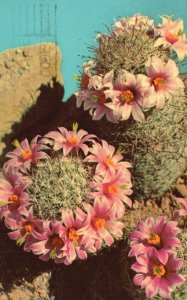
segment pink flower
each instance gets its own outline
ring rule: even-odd
[[[54,131],[52,131],[45,135],[46,141],[50,141],[47,139],[52,139],[53,141],[53,147],[54,151],[57,151],[63,149],[63,155],[66,156],[73,150],[77,151],[76,152],[81,148],[86,155],[89,149],[85,142],[90,142],[94,141],[91,139],[95,138],[95,135],[89,134],[86,132],[88,131],[80,130],[77,133],[78,125],[76,122],[74,125],[73,123],[73,131],[69,131],[65,128],[63,127],[59,127],[60,132]]]
[[[31,141],[30,146],[27,139],[23,140],[21,144],[17,141],[18,140],[14,141],[14,146],[15,144],[16,148],[14,151],[10,152],[5,156],[11,159],[7,161],[8,164],[12,164],[15,167],[17,167],[24,172],[26,169],[30,170],[31,165],[36,165],[38,161],[38,160],[45,159],[47,158],[47,154],[44,152],[40,150],[42,150],[46,149],[46,148],[40,140],[38,143],[38,140],[39,136],[37,136]]]
[[[36,241],[32,243],[29,247],[29,248],[34,254],[39,255],[39,259],[46,261],[53,258],[56,263],[63,263],[64,260],[63,255],[64,240],[63,239],[63,231],[62,222],[59,222],[55,220],[50,221],[52,222],[46,221],[36,221],[36,225],[38,229],[39,227],[39,232],[37,231],[33,228],[32,231],[32,235],[35,239]]]
[[[36,222],[34,219],[33,215],[33,211],[32,206],[27,212],[25,216],[20,216],[19,220],[11,219],[13,218],[7,217],[5,218],[5,222],[6,226],[12,230],[14,230],[12,232],[8,233],[8,235],[12,240],[16,240],[18,245],[20,245],[24,244],[24,250],[26,251],[30,251],[29,246],[35,241],[32,235],[32,231],[33,229],[37,230]]]
[[[166,99],[171,99],[173,95],[180,94],[183,90],[184,89],[184,85],[182,81],[178,76],[179,75],[179,71],[174,61],[170,59],[169,59],[167,63],[162,62],[158,57],[153,57],[151,58],[150,58],[146,65],[146,71],[149,77],[149,82],[152,88],[152,92],[150,96],[154,101],[156,103],[156,107],[160,109],[163,108]]]
[[[149,30],[153,27],[154,21],[153,19],[150,19],[146,16],[138,14],[137,14],[130,18],[123,18],[119,20],[114,23],[114,27],[115,27],[113,31],[116,35],[119,35],[127,30],[131,29],[131,31],[133,27],[137,30],[143,30],[141,31]]]
[[[179,217],[184,216],[186,217],[187,215],[187,198],[176,198],[177,202],[181,203],[182,204],[184,208],[180,209],[181,210],[176,210],[174,213],[174,220],[178,219]]]
[[[67,264],[71,264],[77,257],[82,260],[88,259],[87,258],[87,251],[91,252],[95,252],[94,242],[93,238],[79,234],[79,229],[80,229],[86,225],[85,220],[86,222],[87,215],[79,208],[78,207],[75,211],[75,218],[72,210],[64,211],[62,213],[62,217],[65,228],[63,225],[64,245],[63,249],[64,253],[63,255],[64,259],[64,263]]]
[[[9,215],[13,218],[17,218],[20,214],[24,214],[26,211],[26,207],[29,203],[29,195],[25,192],[24,192],[26,188],[30,185],[30,181],[24,179],[23,175],[20,174],[17,169],[14,168],[10,165],[4,165],[2,173],[5,179],[1,179],[0,182],[0,217],[7,216]]]
[[[130,208],[132,204],[132,201],[126,196],[132,194],[131,186],[132,188],[131,180],[129,176],[130,173],[124,173],[124,170],[119,170],[115,173],[111,175],[108,171],[104,176],[104,177],[98,175],[94,176],[94,181],[89,184],[94,191],[91,193],[94,198],[103,198],[109,202],[115,214],[115,217],[119,218],[123,216],[124,214],[125,208],[123,203],[126,203]]]
[[[150,86],[147,80],[147,77],[143,75],[138,75],[136,76],[129,72],[122,70],[118,77],[117,82],[114,86],[113,91],[111,88],[108,92],[108,97],[112,98],[112,103],[105,104],[113,110],[114,114],[121,118],[120,120],[128,120],[131,114],[136,121],[142,122],[146,119],[142,111],[142,107],[149,108],[153,105],[150,98],[146,103],[148,107],[145,107],[144,98],[148,97],[150,89]]]
[[[160,216],[155,220],[151,217],[147,218],[144,222],[139,222],[136,230],[131,233],[130,237],[131,245],[131,249],[128,256],[137,256],[146,252],[151,253],[155,251],[159,260],[164,264],[165,264],[168,258],[168,254],[170,250],[171,250],[175,247],[180,247],[181,245],[180,240],[175,236],[181,231],[177,226],[177,222],[167,221],[167,218],[164,216]]]
[[[124,226],[125,225],[121,222],[117,221],[113,216],[113,212],[110,205],[109,204],[105,199],[99,200],[98,199],[94,201],[94,205],[92,206],[89,204],[85,204],[84,206],[88,214],[86,222],[89,225],[87,225],[79,230],[78,233],[84,235],[89,238],[89,237],[95,239],[95,245],[97,250],[98,250],[102,247],[103,241],[109,246],[113,245],[114,240],[113,236],[117,237],[121,237],[123,234],[122,230]]]
[[[108,97],[107,90],[111,88],[112,88],[113,72],[114,71],[111,71],[104,76],[100,75],[94,75],[89,78],[89,80],[88,89],[82,89],[76,93],[77,99],[77,107],[81,107],[82,101],[84,104],[84,110],[89,110],[90,114],[91,115],[93,120],[97,120],[101,119],[105,114],[108,121],[116,123],[118,119],[114,115],[111,109],[106,106],[107,101],[109,100]]]
[[[175,51],[180,61],[184,59],[185,55],[187,55],[187,50],[186,37],[184,33],[184,29],[183,20],[180,20],[172,21],[172,19],[169,15],[168,17],[162,17],[163,23],[160,25],[158,27],[160,33],[160,37],[156,40],[155,45],[156,47],[162,45],[170,48]]]
[[[146,295],[148,299],[152,298],[158,294],[165,299],[171,299],[171,292],[178,286],[182,284],[186,281],[182,275],[177,272],[181,267],[183,263],[183,259],[176,259],[176,255],[173,253],[169,253],[166,262],[164,263],[159,259],[155,253],[150,254],[152,255],[142,255],[137,257],[137,262],[133,264],[131,268],[137,273],[134,278],[133,281],[134,284],[139,286],[143,289],[145,289]]]
[[[101,139],[102,144],[95,142],[92,147],[92,148],[88,149],[91,154],[86,157],[84,161],[86,162],[93,163],[97,163],[95,174],[105,174],[108,170],[110,173],[115,172],[116,169],[120,168],[124,168],[124,169],[132,167],[130,163],[126,162],[122,162],[123,156],[119,153],[115,154],[115,150],[114,146],[110,145],[105,141]],[[128,170],[125,171],[128,172]]]

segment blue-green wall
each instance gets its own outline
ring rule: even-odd
[[[146,14],[150,17],[159,21],[158,15],[172,15],[176,18],[183,18],[185,22],[185,28],[187,32],[187,0],[0,0],[0,51],[10,48],[47,41],[55,41],[61,48],[63,55],[63,60],[62,69],[66,90],[65,99],[76,90],[76,82],[72,80],[74,75],[78,74],[78,64],[80,67],[83,61],[79,55],[88,55],[87,44],[93,44],[96,31],[105,31],[105,24],[109,25],[113,23],[114,19],[123,16],[131,16],[136,13]]]

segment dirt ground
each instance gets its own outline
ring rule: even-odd
[[[128,234],[136,225],[138,220],[147,218],[149,216],[155,216],[165,214],[171,219],[173,210],[177,208],[177,204],[175,200],[175,196],[182,197],[187,197],[187,174],[183,174],[178,180],[175,186],[172,190],[165,193],[162,198],[150,199],[147,200],[133,199],[133,209],[127,210],[124,219],[126,230],[123,240],[118,241],[109,249],[104,249],[96,256],[90,256],[88,260],[84,262],[75,261],[71,266],[55,265],[52,261],[46,262],[41,261],[31,253],[23,252],[21,247],[16,246],[15,242],[10,240],[7,235],[8,230],[4,226],[3,222],[0,223],[0,300],[132,300],[145,300],[146,298],[139,290],[134,289],[131,280],[134,274],[130,269],[130,265],[133,260],[127,258],[127,254],[129,250],[128,242],[126,238]],[[75,110],[74,97],[67,103],[63,103],[53,115],[41,120],[31,127],[25,126],[24,122],[33,117],[36,112],[35,108],[26,115],[21,125],[15,125],[14,135],[4,137],[8,148],[6,150],[10,149],[11,141],[15,138],[20,140],[27,137],[29,140],[37,134],[43,134],[60,126],[65,126],[70,128],[70,124],[76,121],[82,124],[91,120],[82,110]]]

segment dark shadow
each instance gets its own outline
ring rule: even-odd
[[[62,103],[62,99],[64,95],[64,87],[58,82],[53,77],[53,88],[49,85],[42,85],[39,90],[40,90],[40,94],[36,102],[36,104],[31,107],[25,114],[22,118],[21,123],[16,123],[12,125],[12,133],[5,135],[2,141],[7,145],[3,152],[2,157],[2,161],[7,152],[13,149],[12,142],[14,139],[18,139],[20,141],[27,137],[29,141],[38,134],[43,135],[50,127],[50,122],[46,121],[50,118],[55,117],[63,105]]]

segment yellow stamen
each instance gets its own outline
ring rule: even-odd
[[[97,218],[94,223],[94,224],[97,229],[101,229],[105,227],[105,223],[106,223],[105,219],[101,218]]]
[[[126,104],[132,103],[130,102],[134,99],[134,95],[132,91],[130,90],[126,90],[121,93],[120,98],[121,102],[128,103]]]
[[[26,150],[28,151],[23,151],[23,153],[21,155],[24,160],[30,159],[32,156],[32,151],[30,150]]]
[[[158,77],[153,80],[153,85],[158,89],[163,89],[165,86],[165,79],[161,77]]]
[[[150,245],[155,245],[156,246],[160,244],[160,236],[154,233],[151,233],[148,239],[149,240],[147,240]]]
[[[81,81],[81,77],[77,75],[74,75],[73,78],[73,80],[77,81]]]
[[[160,278],[164,276],[166,272],[165,267],[161,264],[159,265],[153,265],[152,274]]]
[[[67,143],[71,144],[76,145],[78,141],[77,137],[73,136],[68,136],[66,139]]]
[[[116,194],[117,190],[117,186],[115,184],[111,184],[113,185],[108,186],[107,191],[109,194]]]
[[[170,32],[170,34],[169,32],[166,36],[166,39],[169,43],[173,44],[177,42],[179,40],[179,36],[176,34]]]
[[[80,237],[78,233],[77,235],[77,231],[75,229],[71,228],[70,230],[69,228],[68,237],[71,241],[76,242],[78,241]]]
[[[32,229],[34,225],[32,222],[28,222],[24,227],[25,230],[27,234],[31,234],[32,230]]]
[[[10,204],[12,204],[14,206],[18,206],[20,204],[20,200],[18,196],[15,194],[11,195],[8,199]]]
[[[114,166],[115,165],[112,159],[113,158],[107,157],[104,162],[105,165],[108,166]]]
[[[100,90],[102,91],[97,91],[97,92],[92,98],[93,100],[100,103],[100,104],[104,104],[106,101],[106,97],[104,91]]]

